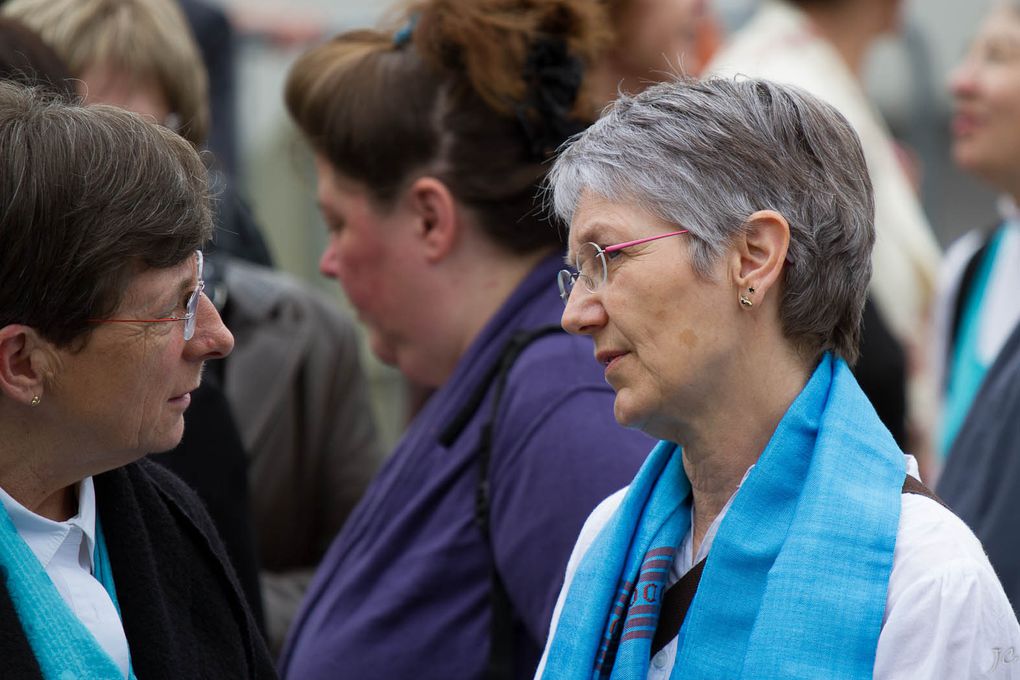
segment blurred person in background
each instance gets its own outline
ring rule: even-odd
[[[63,60],[32,30],[19,21],[10,18],[0,17],[0,80],[15,81],[27,86],[37,86],[56,94],[74,98],[77,92],[75,82]]]
[[[594,125],[562,150],[550,173],[551,204],[569,226],[569,266],[560,273],[565,329],[592,338],[614,389],[616,420],[662,439],[629,487],[607,498],[589,517],[574,549],[540,672],[542,680],[709,678],[899,679],[1020,678],[1020,627],[975,535],[918,481],[915,459],[901,451],[859,387],[848,366],[857,356],[874,239],[874,202],[861,145],[847,121],[833,108],[801,89],[756,79],[711,79],[659,84],[634,97],[621,97]]]
[[[854,370],[862,387],[899,443],[918,455],[925,479],[930,471],[927,431],[931,428],[929,373],[925,370],[927,325],[933,298],[940,251],[888,129],[864,91],[860,76],[870,47],[881,36],[898,29],[903,0],[764,0],[756,13],[714,57],[707,70],[715,74],[739,74],[798,85],[836,107],[850,122],[861,139],[875,193],[877,237],[873,253],[873,277],[863,320],[862,358]]]
[[[592,67],[585,81],[597,115],[603,106],[614,100],[620,92],[635,93],[680,71],[690,75],[699,75],[718,45],[717,25],[709,11],[707,0],[593,0],[605,4],[612,40]]]
[[[275,677],[272,663],[213,525],[195,494],[167,470],[144,459],[148,453],[171,449],[181,440],[185,411],[200,380],[204,361],[229,354],[233,341],[203,290],[203,246],[213,232],[205,169],[196,151],[177,135],[114,107],[91,107],[0,81],[0,214],[0,483],[0,635],[4,678],[86,678]]]
[[[193,484],[217,515],[237,560],[254,603],[262,600],[271,647],[279,649],[313,571],[377,469],[382,457],[360,362],[356,327],[333,301],[289,277],[240,259],[251,254],[244,242],[220,237],[237,230],[230,195],[217,201],[218,248],[207,257],[207,287],[237,343],[229,359],[212,364],[209,377],[225,394],[229,412],[219,394],[198,399],[190,416],[194,426],[185,434],[186,452],[178,450],[159,459]],[[172,0],[12,0],[3,11],[33,23],[80,77],[89,102],[102,102],[127,108],[178,128],[195,147],[202,147],[207,126],[206,81],[201,59],[178,7]],[[253,528],[260,578],[255,575],[255,555],[251,555],[249,523]],[[215,476],[209,466],[214,460],[221,469]]]
[[[953,157],[959,166],[1001,193],[1002,221],[994,227],[974,230],[955,242],[947,253],[936,319],[935,363],[942,369],[939,384],[943,391],[941,442],[948,456],[937,486],[940,494],[981,539],[1016,609],[1020,610],[1020,545],[1015,538],[1020,517],[1020,337],[1017,324],[1020,316],[1020,214],[1016,208],[1020,197],[1020,2],[1000,0],[993,4],[970,48],[950,78],[955,110],[953,122]]]
[[[608,43],[602,6],[589,0],[434,0],[413,3],[400,30],[361,30],[342,34],[301,56],[289,73],[285,96],[288,109],[315,153],[319,205],[330,233],[320,271],[340,282],[369,332],[372,351],[415,383],[436,389],[413,421],[325,558],[291,631],[280,670],[288,678],[528,678],[534,672],[571,546],[584,519],[600,499],[627,482],[653,443],[642,434],[620,428],[612,418],[612,394],[588,339],[568,337],[558,326],[562,307],[553,283],[564,258],[562,238],[535,200],[553,149],[590,122],[592,103],[582,95],[586,68]]]

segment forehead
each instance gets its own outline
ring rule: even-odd
[[[988,13],[982,23],[975,40],[976,43],[998,40],[1020,41],[1020,11],[1014,9],[1010,6],[999,4]]]
[[[590,191],[584,191],[581,195],[571,220],[569,238],[570,249],[575,249],[577,245],[590,241],[606,244],[633,239],[655,234],[674,226],[627,200],[613,201]]]
[[[197,276],[197,264],[195,256],[190,256],[179,264],[168,268],[150,268],[137,270],[128,280],[120,307],[125,309],[165,302],[176,297],[182,291],[194,286]]]

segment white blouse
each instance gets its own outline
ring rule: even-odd
[[[78,514],[63,522],[56,522],[29,511],[0,488],[0,502],[10,517],[16,530],[42,565],[66,604],[120,669],[123,677],[127,678],[129,670],[129,648],[120,617],[112,600],[101,583],[93,575],[93,560],[96,538],[96,506],[93,479],[89,477],[80,482]]]

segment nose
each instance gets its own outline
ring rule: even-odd
[[[319,265],[319,270],[322,275],[328,278],[334,279],[338,279],[337,254],[337,250],[334,238],[330,238],[320,258]]]
[[[561,325],[569,333],[579,335],[592,335],[607,323],[607,313],[600,300],[598,293],[591,293],[580,283],[572,289],[561,319]]]
[[[189,359],[200,361],[226,357],[232,351],[234,344],[234,339],[231,333],[226,327],[212,301],[203,293],[200,297],[197,314],[195,333],[191,340],[184,344],[184,353]]]
[[[975,88],[976,82],[976,71],[971,57],[967,57],[954,67],[949,74],[949,89],[954,98],[959,99],[964,98],[972,94]]]

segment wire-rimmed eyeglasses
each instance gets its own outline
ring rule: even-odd
[[[88,319],[88,323],[155,323],[184,321],[184,340],[189,341],[194,335],[197,318],[197,307],[205,286],[203,277],[204,265],[203,253],[198,249],[196,253],[197,271],[197,285],[190,295],[185,306],[185,314],[181,316],[170,316],[158,318],[140,319],[126,319],[122,318],[108,319]]]
[[[573,289],[579,279],[584,283],[586,289],[590,292],[595,292],[604,285],[608,277],[608,265],[607,256],[620,251],[626,248],[668,237],[688,233],[687,229],[630,241],[608,246],[604,248],[593,242],[587,242],[579,247],[575,260],[576,270],[564,269],[559,272],[557,279],[561,298],[566,306]]]

